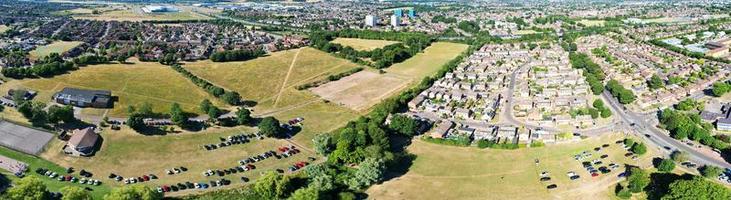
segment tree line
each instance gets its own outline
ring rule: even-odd
[[[598,95],[602,93],[604,89],[603,83],[602,83],[606,76],[604,72],[599,65],[593,62],[589,57],[589,56],[583,53],[570,52],[569,56],[570,62],[573,68],[579,69],[583,69],[583,74],[591,89],[593,94]]]
[[[665,200],[676,199],[707,199],[712,200],[731,199],[731,190],[719,184],[691,174],[678,175],[667,171],[675,167],[673,162],[667,159],[663,159],[657,167],[660,172],[651,173],[647,171],[634,166],[629,166],[625,173],[628,174],[626,183],[617,184],[615,188],[615,195],[621,199],[628,199],[632,198],[634,194],[643,192],[647,195],[646,199],[661,199]]]
[[[31,67],[4,67],[1,72],[4,76],[17,79],[43,77],[50,77],[78,69],[78,67],[82,66],[107,63],[108,61],[107,57],[96,55],[86,55],[75,58],[71,61],[66,61],[57,53],[51,53],[51,54],[39,60]]]
[[[350,70],[340,73],[332,75],[328,75],[326,79],[308,83],[307,83],[294,87],[298,90],[304,90],[315,87],[325,84],[329,82],[336,81],[344,77],[346,77],[361,71],[365,68],[361,67],[357,67]]]
[[[609,80],[606,85],[606,89],[622,104],[628,104],[633,102],[636,98],[636,97],[632,91],[623,87],[618,81],[614,80]]]
[[[237,50],[229,50],[219,51],[211,54],[210,59],[214,62],[219,62],[240,61],[244,61],[256,58],[262,56],[266,54],[266,52],[260,48],[254,50],[241,49]]]
[[[222,100],[228,104],[233,105],[241,105],[243,102],[239,93],[234,91],[228,91],[218,86],[214,85],[206,80],[201,78],[190,72],[181,66],[176,64],[172,65],[171,64],[171,68],[180,73],[185,77],[192,81],[196,85],[200,87],[206,91],[210,94]]]
[[[723,141],[723,136],[719,135],[714,136],[711,134],[714,127],[712,123],[703,122],[697,113],[679,111],[671,108],[667,108],[660,113],[659,119],[662,127],[670,132],[670,136],[679,140],[689,139],[694,141],[698,141],[702,144],[721,150],[725,150],[730,146],[727,142]]]
[[[434,38],[422,33],[398,32],[382,32],[366,30],[360,30],[347,29],[336,32],[328,31],[313,31],[310,35],[310,42],[312,47],[352,61],[360,64],[370,66],[379,69],[388,67],[395,63],[399,63],[417,54],[430,45],[434,40]],[[353,38],[400,41],[400,43],[389,45],[369,51],[359,51],[347,46],[343,46],[339,44],[332,43],[331,41],[339,37],[346,38]],[[371,62],[365,61],[366,58],[370,58]]]

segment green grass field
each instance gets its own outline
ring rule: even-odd
[[[56,164],[46,160],[8,149],[4,147],[0,147],[0,155],[8,157],[25,163],[29,165],[29,172],[25,175],[37,177],[45,183],[49,191],[58,192],[62,187],[69,186],[88,187],[85,185],[76,183],[62,182],[35,173],[35,170],[39,168],[45,168],[58,173],[61,175],[66,175],[66,169]],[[111,190],[107,181],[103,179],[103,176],[92,177],[103,182],[101,186],[88,186],[94,190],[90,192],[95,199],[100,199]],[[18,178],[6,171],[0,170],[0,172],[12,181],[18,180]],[[79,178],[78,172],[73,175]]]
[[[586,151],[593,153],[592,160],[606,153],[609,157],[603,160],[605,166],[612,162],[622,165],[624,163],[646,167],[651,164],[653,149],[636,162],[623,156],[626,151],[613,142],[624,137],[616,134],[583,140],[576,143],[549,145],[545,147],[513,150],[479,149],[475,147],[456,147],[434,144],[415,140],[408,149],[409,153],[417,154],[416,158],[406,174],[384,183],[370,188],[367,192],[372,199],[480,199],[486,197],[493,199],[610,199],[606,190],[621,180],[616,177],[620,170],[615,170],[609,174],[592,177],[582,168],[581,163],[573,159],[573,155]],[[547,170],[552,180],[545,182],[539,181],[539,174]],[[580,175],[580,179],[572,181],[566,175],[570,170]],[[591,149],[606,143],[611,146],[599,152],[595,152]],[[557,184],[558,188],[550,191],[545,188],[550,184]],[[535,164],[535,159],[539,159],[539,163]],[[432,191],[427,193],[422,191]]]
[[[604,26],[606,21],[602,20],[591,20],[583,19],[579,21],[578,22],[584,25],[589,27],[598,26]]]
[[[39,59],[49,55],[52,53],[56,53],[60,54],[65,52],[83,43],[84,42],[70,41],[55,41],[50,44],[44,46],[40,46],[33,50],[29,52],[29,55],[31,59],[36,60],[34,59]]]
[[[202,100],[207,98],[219,105],[223,105],[214,96],[210,95],[176,72],[168,67],[154,62],[137,62],[133,64],[107,64],[84,67],[78,70],[51,78],[14,80],[0,86],[0,91],[4,92],[10,89],[26,88],[39,91],[39,95],[34,100],[43,102],[51,101],[51,96],[65,87],[111,90],[113,96],[119,96],[119,101],[114,103],[114,108],[107,114],[116,117],[123,117],[127,115],[127,109],[129,105],[139,106],[146,102],[150,104],[155,112],[168,113],[173,102],[179,103],[186,112],[199,112],[198,105]],[[96,113],[92,110],[85,113]]]
[[[464,44],[441,42],[436,42],[431,45],[422,52],[403,62],[393,65],[386,69],[386,72],[413,78],[419,81],[424,77],[433,75],[445,64],[467,49],[469,46]]]
[[[400,43],[396,41],[378,40],[361,39],[355,38],[337,38],[331,42],[334,42],[332,43],[340,44],[344,46],[348,46],[354,48],[355,50],[362,51],[364,50],[369,51],[374,49],[381,48],[388,45]]]

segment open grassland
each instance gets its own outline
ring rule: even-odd
[[[545,147],[510,150],[480,149],[473,147],[456,147],[433,144],[417,140],[407,148],[409,152],[418,155],[406,174],[370,188],[367,192],[372,199],[483,199],[487,197],[491,199],[610,199],[607,190],[611,190],[615,184],[621,180],[616,175],[622,171],[622,167],[608,174],[592,177],[582,167],[581,163],[575,160],[572,156],[586,150],[594,154],[588,160],[596,159],[603,154],[608,154],[608,158],[602,160],[604,167],[610,163],[637,165],[644,167],[651,166],[652,155],[657,151],[651,149],[637,161],[624,157],[626,151],[614,141],[624,138],[618,134],[586,139],[576,143],[549,145]],[[539,181],[539,173],[547,170],[552,180],[544,182]],[[565,174],[570,171],[576,172],[581,178],[573,181]],[[610,144],[610,146],[598,152],[591,150],[603,144]],[[557,184],[558,188],[550,191],[545,188],[550,184]]]
[[[366,71],[362,71],[339,80],[328,83],[312,89],[311,91],[321,97],[330,101],[335,102],[353,110],[362,111],[371,107],[386,98],[400,91],[408,86],[409,80],[410,79],[391,75],[393,74],[379,74],[376,72]]]
[[[434,42],[431,46],[427,47],[424,51],[403,62],[395,64],[386,69],[387,73],[392,73],[403,76],[410,77],[418,81],[427,76],[432,76],[445,64],[453,59],[461,53],[465,51],[469,46],[464,44],[441,42]]]
[[[116,117],[125,117],[129,105],[139,106],[146,102],[150,104],[155,112],[168,113],[171,105],[175,102],[179,103],[186,112],[199,112],[198,105],[203,99],[208,98],[217,104],[222,105],[213,97],[170,68],[166,66],[150,62],[137,62],[133,64],[107,64],[84,67],[78,70],[51,78],[27,79],[9,82],[0,86],[0,91],[5,92],[10,89],[25,88],[39,91],[39,95],[34,99],[38,101],[51,101],[51,96],[65,87],[71,87],[89,89],[111,90],[113,96],[119,97],[118,101],[114,103],[114,108],[107,114]]]
[[[136,7],[125,7],[114,10],[109,10],[103,11],[99,14],[77,14],[73,16],[76,19],[102,20],[105,21],[145,21],[168,20],[200,20],[211,19],[210,17],[197,13],[193,12],[190,8],[182,7],[177,7],[181,10],[178,12],[154,13],[146,13],[142,11],[141,7],[134,6]]]
[[[310,82],[335,74],[355,68],[357,65],[346,60],[334,57],[324,52],[310,48],[301,48],[298,49],[276,52],[268,56],[247,61],[239,62],[224,62],[218,63],[210,61],[203,61],[191,63],[187,63],[183,66],[193,73],[221,87],[239,92],[244,99],[257,101],[260,104],[273,104],[276,100],[280,90],[294,89],[295,86]],[[278,103],[278,106],[288,106],[285,104]]]
[[[598,26],[604,26],[606,22],[607,21],[601,20],[591,20],[583,19],[579,21],[578,22],[584,25],[589,27]]]
[[[337,38],[331,42],[342,45],[351,47],[356,50],[361,51],[366,50],[364,51],[369,51],[374,49],[381,48],[388,45],[399,43],[400,42],[395,41],[381,40],[359,39],[360,38]]]
[[[9,30],[9,27],[5,25],[0,25],[0,33],[4,33],[5,31]]]
[[[217,176],[206,177],[202,173],[207,170],[224,169],[239,166],[238,161],[271,150],[276,151],[278,147],[289,145],[285,140],[266,139],[262,140],[255,139],[248,143],[230,146],[208,151],[202,147],[206,144],[216,144],[220,142],[219,138],[246,133],[253,133],[254,129],[243,127],[208,129],[205,134],[195,134],[187,133],[175,135],[155,136],[145,136],[135,133],[126,127],[119,131],[106,130],[101,134],[103,141],[99,152],[92,157],[84,158],[67,156],[60,151],[63,146],[63,141],[55,140],[49,144],[49,149],[40,156],[64,167],[73,167],[78,170],[84,169],[94,173],[96,177],[113,186],[122,186],[123,182],[117,182],[107,178],[111,172],[124,177],[136,177],[151,174],[157,175],[160,179],[142,183],[152,187],[175,184],[181,182],[207,182],[224,178],[232,181],[232,186],[239,186],[244,184],[239,177],[246,177],[254,180],[264,171],[279,169],[285,170],[295,162],[306,161],[313,153],[300,147],[301,153],[287,158],[277,159],[272,157],[254,164],[256,169],[252,171],[227,175],[223,177]],[[189,171],[174,175],[167,175],[165,170],[181,167],[186,167]],[[183,192],[172,193],[171,195],[179,195],[194,192],[203,192],[203,190],[187,190]]]
[[[30,58],[34,60],[42,58],[51,54],[52,53],[56,53],[60,54],[65,52],[83,43],[84,42],[72,41],[56,41],[44,46],[40,46],[33,50],[29,52],[29,54]]]
[[[283,121],[298,117],[304,117],[303,128],[292,140],[305,146],[310,146],[312,137],[316,134],[324,133],[341,126],[359,115],[355,112],[331,103],[326,102],[308,91],[295,90],[295,86],[326,78],[329,75],[335,74],[350,70],[358,66],[358,65],[343,59],[337,58],[318,50],[310,48],[301,48],[292,50],[277,52],[265,57],[241,62],[227,62],[217,63],[209,61],[202,61],[191,63],[187,63],[183,66],[193,73],[221,87],[239,92],[244,99],[256,101],[257,105],[253,108],[255,116],[274,116]]]
[[[91,195],[96,199],[101,199],[103,195],[110,192],[110,187],[106,184],[106,180],[101,179],[101,176],[95,178],[103,182],[103,184],[99,186],[89,186],[76,183],[60,182],[54,179],[34,173],[36,169],[41,168],[49,169],[62,175],[65,175],[66,169],[58,165],[43,159],[8,149],[4,147],[0,147],[0,155],[23,162],[29,165],[29,172],[25,175],[36,177],[45,183],[49,190],[49,191],[58,192],[62,187],[69,186],[88,187],[92,188]],[[16,181],[20,178],[18,178],[9,172],[0,169],[0,173],[4,175],[12,181]],[[78,173],[74,174],[74,176],[79,177]]]
[[[382,100],[394,95],[420,81],[425,77],[434,75],[441,67],[467,49],[468,45],[442,42],[435,42],[421,53],[401,63],[396,64],[386,69],[386,73],[380,73],[368,71],[362,71],[345,78],[325,84],[315,88],[311,89],[312,92],[323,98],[356,111],[363,111],[367,110]]]

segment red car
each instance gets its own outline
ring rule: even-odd
[[[596,173],[592,173],[591,175],[592,177],[596,177],[600,175]]]
[[[168,192],[172,190],[171,189],[169,186],[165,185],[163,186],[162,187],[162,188],[164,192]]]
[[[144,181],[149,181],[150,179],[150,177],[146,175],[145,175],[142,177]]]

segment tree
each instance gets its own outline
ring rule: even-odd
[[[390,122],[389,127],[390,129],[399,134],[406,136],[412,136],[416,134],[418,126],[418,122],[415,120],[409,117],[402,115],[393,115]]]
[[[353,177],[349,179],[347,183],[350,189],[357,190],[381,181],[383,180],[385,173],[385,163],[382,159],[370,158],[366,158],[359,166]]]
[[[646,146],[642,143],[636,143],[632,146],[631,151],[636,154],[641,155],[645,154],[647,151],[647,150]]]
[[[689,158],[689,154],[687,152],[679,151],[675,151],[670,154],[672,155],[670,155],[673,160],[677,162],[684,162],[688,160]]]
[[[698,103],[694,100],[691,98],[689,98],[679,102],[675,107],[676,107],[676,109],[684,111],[688,111],[696,108]]]
[[[700,171],[700,172],[704,177],[712,179],[716,179],[724,170],[722,168],[710,165],[705,165]]]
[[[647,82],[648,86],[653,90],[659,89],[664,87],[664,81],[656,74],[654,74]]]
[[[611,110],[608,109],[608,108],[604,108],[600,110],[600,116],[603,118],[607,118],[611,116],[612,114]]]
[[[718,83],[714,83],[712,87],[711,92],[714,96],[718,97],[722,96],[726,93],[730,91],[731,91],[731,84],[724,82],[716,82]]]
[[[47,199],[48,195],[47,187],[40,179],[33,176],[28,176],[22,179],[15,181],[14,186],[7,190],[6,195],[8,199],[13,200],[33,200],[31,199],[40,200]]]
[[[313,200],[320,199],[320,191],[317,189],[313,187],[305,187],[307,188],[303,188],[296,190],[288,200]]]
[[[601,109],[600,110],[606,107],[604,107],[604,102],[600,99],[595,99],[593,103],[593,107],[597,109]]]
[[[670,184],[668,188],[669,189],[668,193],[664,195],[661,199],[663,200],[684,199],[696,199],[719,200],[726,200],[731,199],[731,190],[721,185],[697,177],[691,180],[678,180]]]
[[[126,122],[127,125],[134,130],[140,132],[146,128],[146,126],[144,122],[144,118],[141,114],[137,113],[133,113],[133,114],[129,116]]]
[[[273,171],[268,171],[263,175],[254,183],[253,188],[254,192],[258,195],[263,199],[274,199],[283,198],[291,192],[292,186],[291,182],[291,178],[280,175]]]
[[[91,196],[90,192],[89,192],[82,188],[75,186],[67,186],[62,188],[61,189],[62,196],[61,200],[90,200],[94,199]]]
[[[636,143],[630,138],[625,138],[623,141],[623,142],[625,145],[626,146],[631,147]]]
[[[331,141],[332,143],[332,137],[328,134],[318,134],[311,140],[313,140],[313,144],[316,152],[321,155],[325,155],[329,154],[332,150]]]
[[[171,107],[170,116],[171,114],[171,120],[174,124],[179,126],[182,127],[186,127],[188,122],[188,119],[182,109],[178,103],[173,103]]]
[[[236,113],[237,119],[238,124],[242,125],[250,123],[253,119],[251,116],[251,112],[247,109],[242,107],[238,109]]]
[[[137,109],[137,112],[145,117],[149,117],[153,115],[154,114],[151,103],[145,102]]]
[[[213,106],[212,102],[210,100],[206,99],[205,99],[201,102],[199,107],[201,112],[208,112],[210,108],[211,107]]]
[[[48,112],[48,121],[52,123],[57,123],[60,121],[67,123],[72,122],[77,120],[74,116],[73,107],[69,105],[63,106],[63,107],[55,105],[53,105],[49,107]]]
[[[616,196],[620,198],[621,199],[628,199],[632,197],[632,193],[630,192],[628,188],[624,187],[623,188],[621,184],[618,184],[616,187],[615,192],[616,190]]]
[[[221,97],[222,100],[227,103],[227,104],[236,106],[241,104],[241,97],[239,93],[232,91],[226,91]]]
[[[214,119],[218,118],[221,114],[222,111],[217,107],[213,106],[211,106],[207,112],[208,116],[212,119]]]
[[[104,200],[160,200],[163,198],[163,194],[153,190],[149,187],[144,185],[130,185],[113,189],[110,193],[104,196]]]
[[[664,159],[658,164],[657,169],[662,172],[668,172],[672,171],[675,167],[675,163],[672,160],[668,159]]]
[[[647,187],[650,183],[651,182],[649,174],[643,170],[635,167],[630,168],[630,174],[628,178],[628,184],[627,188],[633,193],[638,193],[643,191],[645,187]]]
[[[263,134],[268,137],[279,137],[281,132],[281,129],[279,121],[276,118],[272,117],[265,117],[258,125],[259,131]]]
[[[21,103],[18,106],[17,110],[26,118],[31,118],[33,114],[32,113],[33,106],[31,101],[25,101]]]
[[[41,127],[42,126],[46,125],[46,124],[48,121],[48,115],[46,111],[42,109],[46,106],[34,105],[33,109],[32,110],[32,116],[30,120],[33,126]]]

